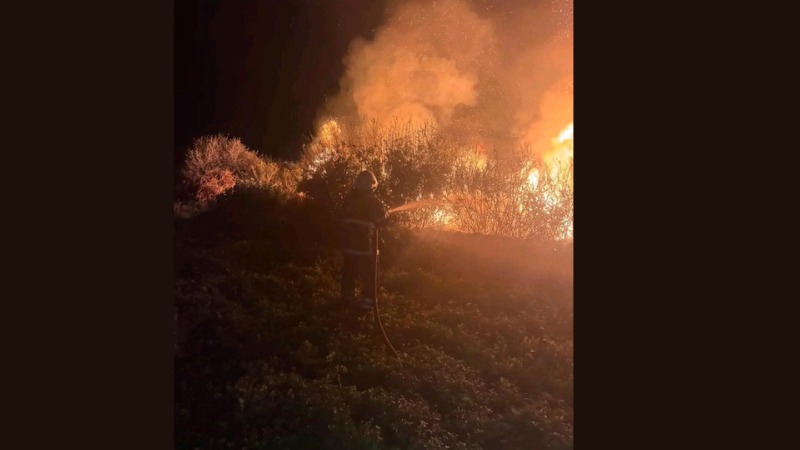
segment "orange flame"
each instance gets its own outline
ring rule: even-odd
[[[331,147],[335,145],[337,141],[341,138],[342,134],[342,130],[337,121],[332,119],[327,121],[321,126],[318,134],[319,142],[325,147]]]
[[[556,137],[551,140],[552,148],[543,158],[544,165],[548,174],[552,179],[557,180],[563,175],[567,175],[571,169],[571,165],[574,158],[574,140],[573,136],[574,130],[574,125],[571,121]],[[532,189],[536,189],[539,183],[541,175],[538,168],[533,168],[529,173],[528,178],[528,182]]]
[[[552,177],[557,177],[559,173],[567,170],[574,157],[573,132],[574,127],[572,121],[561,131],[557,137],[552,140],[553,150],[544,158]]]
[[[341,142],[342,130],[340,126],[336,120],[330,119],[321,125],[312,143],[312,147],[316,147],[316,152],[308,168],[311,172],[315,172],[324,164],[334,156],[336,144]]]
[[[485,149],[482,143],[477,143],[474,150],[469,150],[466,155],[466,159],[467,165],[473,167],[479,171],[483,171],[487,165],[487,158]]]

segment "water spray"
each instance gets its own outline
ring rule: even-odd
[[[439,200],[421,200],[419,201],[410,202],[405,204],[388,210],[388,213],[391,213],[415,209],[422,207],[431,206],[443,206],[447,204],[446,202]]]

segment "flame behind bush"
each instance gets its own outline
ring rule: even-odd
[[[251,151],[237,139],[218,135],[198,138],[189,152],[182,174],[193,195],[199,211],[233,189],[240,188],[269,190],[284,197],[301,198],[314,204],[319,210],[332,212],[339,207],[355,176],[362,170],[371,170],[379,179],[377,195],[390,206],[397,207],[414,202],[421,207],[398,212],[395,219],[402,225],[413,228],[433,228],[510,237],[560,239],[571,237],[573,214],[572,158],[559,162],[558,166],[540,157],[528,146],[486,151],[480,142],[464,142],[451,132],[430,124],[420,126],[396,121],[388,125],[369,124],[348,126],[331,119],[321,125],[318,132],[304,148],[297,163],[277,162]]]

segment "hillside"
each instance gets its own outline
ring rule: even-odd
[[[175,306],[176,310],[175,419],[176,448],[485,449],[573,448],[573,367],[572,246],[450,232],[389,228],[382,235],[379,275],[381,320],[400,360],[386,350],[371,313],[338,304],[340,257],[325,238],[325,226],[298,226],[309,211],[274,211],[273,215],[260,210],[245,219],[210,213],[175,223]]]

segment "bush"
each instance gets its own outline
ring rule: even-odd
[[[299,190],[324,210],[331,211],[339,207],[355,176],[362,170],[371,170],[380,179],[377,195],[389,205],[398,206],[413,202],[422,202],[423,207],[406,211],[398,215],[397,222],[412,228],[438,228],[484,234],[516,237],[557,239],[569,235],[571,231],[573,205],[571,164],[555,170],[534,157],[531,148],[495,149],[490,155],[477,144],[460,143],[456,136],[432,125],[414,126],[396,122],[383,128],[374,124],[359,126],[352,129],[337,124],[335,133],[317,137],[305,148],[299,164],[303,172],[303,180],[297,185]],[[535,170],[537,175],[534,183],[531,175]]]
[[[350,126],[329,119],[305,147],[296,163],[279,163],[262,157],[246,148],[239,140],[218,135],[199,138],[190,150],[182,173],[196,204],[177,203],[175,209],[178,217],[189,217],[193,212],[205,210],[219,199],[235,190],[250,189],[263,190],[284,197],[304,200],[318,225],[330,233],[330,217],[340,206],[355,177],[363,170],[371,170],[380,179],[376,195],[393,208],[419,201],[418,207],[396,214],[395,222],[409,228],[433,228],[482,234],[526,238],[562,239],[571,236],[573,216],[572,162],[557,167],[536,157],[530,147],[486,151],[477,143],[464,143],[451,133],[431,124],[419,126],[397,122],[382,127],[374,123]]]
[[[236,186],[266,188],[277,187],[279,178],[275,176],[280,170],[278,164],[257,154],[249,149],[238,139],[219,135],[202,137],[195,140],[187,155],[186,161],[181,175],[194,193],[194,198],[200,205],[207,205],[231,190]]]

